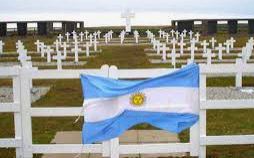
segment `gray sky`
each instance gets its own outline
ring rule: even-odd
[[[1,3],[0,8],[0,12],[2,13],[27,12],[25,13],[34,12],[38,12],[42,13],[47,12],[81,12],[79,11],[85,12],[114,11],[121,11],[126,8],[129,8],[135,11],[164,11],[171,12],[169,11],[185,12],[189,12],[200,13],[198,12],[207,13],[228,13],[248,15],[254,15],[254,0],[0,0]]]

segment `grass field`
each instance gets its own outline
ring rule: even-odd
[[[207,128],[208,135],[214,135],[247,134],[254,134],[254,110],[247,109],[249,110],[210,110],[207,117],[208,121]],[[100,66],[104,64],[115,65],[121,68],[154,68],[155,66],[150,64],[145,54],[144,49],[150,46],[113,46],[109,47],[100,47],[104,51],[95,58],[88,59],[88,64],[78,68],[100,68]],[[51,86],[50,92],[32,105],[37,107],[78,106],[82,106],[82,94],[79,80],[48,80],[50,81],[34,80],[34,86]],[[57,131],[62,131],[81,130],[82,124],[82,118],[78,123],[74,124],[76,118],[70,117],[63,118],[33,118],[32,122],[33,134],[33,143],[49,143]],[[254,145],[243,145],[241,146],[220,146],[208,147],[207,158],[254,158]],[[0,113],[0,138],[14,137],[14,132],[13,115],[8,113]],[[234,78],[228,77],[223,78],[216,78],[208,79],[208,86],[234,86]],[[35,50],[35,45],[33,44],[37,38],[50,44],[56,38],[48,37],[33,37],[31,36],[26,38],[21,38],[25,45],[30,50]],[[3,39],[6,44],[6,51],[15,51],[15,41],[20,38],[16,37],[7,38]],[[0,158],[10,158],[14,157],[14,149],[0,149]],[[244,78],[243,82],[244,86],[254,86],[254,78]],[[236,36],[238,42],[236,46],[243,46],[248,37]],[[154,129],[150,125],[142,124],[132,127],[136,129]],[[187,130],[179,134],[181,141],[186,142],[188,138]],[[0,86],[11,85],[11,81],[7,80],[0,80]],[[224,35],[220,35],[217,38],[220,42],[229,37]],[[163,64],[159,64],[155,67],[170,67],[167,65]],[[35,155],[35,157],[39,157],[41,155]]]

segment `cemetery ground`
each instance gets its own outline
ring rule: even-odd
[[[65,68],[99,68],[104,64],[115,65],[119,68],[148,68],[169,67],[169,64],[158,64],[154,65],[149,62],[148,58],[145,54],[144,49],[151,47],[147,45],[135,45],[131,46],[99,46],[103,51],[95,58],[91,58],[87,59],[88,63],[85,65],[73,67],[62,67]],[[254,110],[209,110],[207,118],[208,119],[207,128],[208,135],[233,134],[254,134]],[[40,86],[50,86],[51,88],[49,92],[39,100],[31,105],[35,107],[43,107],[46,105],[59,106],[81,106],[83,101],[80,80],[36,80],[32,83],[35,87]],[[79,131],[82,127],[83,120],[81,119],[76,123],[73,122],[77,119],[74,117],[67,117],[63,118],[32,118],[33,136],[33,143],[50,143],[57,131]],[[244,145],[242,146],[216,146],[208,147],[207,157],[216,158],[254,158],[254,145]],[[14,132],[13,115],[6,113],[0,113],[0,137],[14,137]],[[234,77],[225,77],[223,78],[208,78],[208,86],[217,87],[223,87],[234,86]],[[35,51],[36,49],[34,42],[38,39],[47,43],[53,43],[54,37],[34,37],[31,36],[21,39],[29,51]],[[18,37],[8,37],[2,40],[6,42],[5,50],[9,52],[15,51],[15,43],[18,39]],[[9,158],[14,157],[14,150],[10,149],[0,149],[0,158]],[[234,37],[237,41],[236,46],[243,46],[248,38],[245,36],[238,36]],[[249,87],[254,85],[254,78],[250,77],[243,78],[243,86]],[[132,128],[137,129],[153,129],[155,128],[145,124],[140,124]],[[188,135],[186,130],[179,135],[182,142],[188,141]],[[0,86],[11,86],[11,80],[0,80]],[[223,41],[229,37],[222,34],[215,37],[219,41]],[[202,37],[202,41],[205,38],[211,38],[209,37]],[[40,155],[35,155],[35,157],[40,157]]]

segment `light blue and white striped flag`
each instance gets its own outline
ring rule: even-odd
[[[147,123],[164,130],[171,132],[178,133],[190,127],[198,121],[199,91],[199,67],[195,63],[182,69],[167,75],[140,81],[129,81],[112,79],[87,75],[81,75],[81,81],[83,90],[84,102],[84,106],[85,110],[84,115],[85,122],[83,128],[82,135],[84,144],[88,144],[108,140],[119,136],[133,126],[142,123]]]

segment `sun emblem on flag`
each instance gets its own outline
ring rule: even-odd
[[[130,98],[130,104],[134,106],[140,107],[141,106],[145,103],[146,99],[146,97],[144,93],[138,92],[133,94],[132,94]]]

